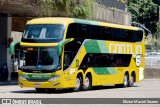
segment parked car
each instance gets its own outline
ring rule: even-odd
[[[158,52],[148,52],[150,53],[146,53],[145,60],[146,61],[146,65],[151,64],[153,65],[158,64],[159,66],[160,62],[160,53]]]

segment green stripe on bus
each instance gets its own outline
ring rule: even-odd
[[[76,19],[74,19],[75,23],[88,24],[95,25],[99,25],[99,22],[86,20],[78,19],[74,18]]]
[[[100,49],[101,53],[108,53],[108,51],[109,53],[108,48],[105,41],[99,40],[97,41]]]
[[[43,74],[21,74],[22,77],[30,79],[48,79],[52,77],[51,75]]]
[[[87,52],[88,53],[108,53],[108,51],[109,53],[108,48],[105,42],[106,41],[99,40],[89,40],[91,41],[87,41],[84,45]]]
[[[110,73],[107,69],[106,67],[93,67],[94,72],[99,75],[109,75]]]
[[[90,21],[90,24],[93,25],[98,25],[99,27],[99,22],[94,21]]]
[[[97,40],[89,40],[91,41],[87,41],[84,45],[87,52],[88,53],[101,53]]]
[[[109,68],[105,67],[93,67],[94,72],[99,75],[108,75],[117,74],[116,70],[112,67],[107,67]]]
[[[107,68],[111,75],[112,74],[118,74],[114,67],[109,67]]]

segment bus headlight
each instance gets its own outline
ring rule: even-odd
[[[26,78],[21,75],[19,75],[19,78],[23,80],[26,80]]]
[[[55,76],[49,79],[48,81],[54,81],[60,78],[60,75],[56,76]]]

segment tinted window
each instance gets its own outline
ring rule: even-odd
[[[106,27],[102,27],[102,40],[112,40],[112,32],[111,28]]]
[[[91,34],[91,39],[101,39],[101,27],[99,26],[91,26],[91,32],[90,30]]]
[[[130,31],[129,35],[130,37],[130,41],[133,42],[138,42],[142,41],[143,37],[143,31]]]
[[[113,40],[116,41],[123,41],[122,36],[122,32],[124,32],[120,29],[112,28]]]
[[[133,42],[138,41],[139,41],[138,32],[136,31],[132,31],[131,39]]]
[[[58,39],[63,37],[64,31],[64,25],[58,25],[55,24],[51,25],[28,25],[25,30],[23,36],[24,39]]]
[[[38,51],[26,51],[24,58],[25,58],[25,65],[30,66],[34,66],[32,65],[36,66],[37,65]],[[23,58],[23,60],[24,60],[24,59]],[[32,60],[31,61],[31,59],[32,59]]]
[[[67,37],[65,38],[72,38],[87,39],[108,40],[114,41],[131,42],[138,42],[142,41],[143,37],[143,31],[137,31],[121,29],[108,27],[97,26],[93,25],[79,24],[74,23],[69,25],[67,33]]]
[[[80,66],[80,68],[85,69],[89,67],[128,67],[130,63],[131,57],[133,55],[127,54],[108,54],[104,53],[106,54],[100,53],[89,53],[87,54],[86,54]]]
[[[124,30],[123,29],[122,34],[121,36],[123,41],[125,42],[129,42],[130,41],[129,36],[129,31],[128,30]]]
[[[73,23],[69,25],[68,28],[66,38],[79,38],[78,35],[79,37],[78,31],[78,27],[76,23]]]
[[[68,68],[70,66],[72,59],[73,61],[72,54],[72,53],[68,51],[69,52],[65,51],[64,54],[64,64],[63,68],[64,70]]]
[[[142,41],[143,37],[143,31],[138,31],[139,41]]]
[[[84,39],[90,39],[90,25],[82,24],[78,24],[79,34],[79,38]]]
[[[18,66],[22,69],[27,69],[34,70],[39,69],[38,66],[42,66],[41,67],[40,69],[47,70],[58,69],[59,67],[60,59],[58,58],[60,58],[57,54],[57,47],[49,47],[51,48],[43,47],[38,47],[33,48],[21,48],[19,63],[20,66]]]
[[[74,39],[73,41],[66,44],[65,43],[64,50],[64,55],[65,53],[64,58],[65,56],[64,61],[64,70],[68,68],[75,57],[82,44],[84,40],[85,39]]]

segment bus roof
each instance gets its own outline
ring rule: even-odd
[[[46,18],[39,18],[33,19],[27,22],[27,24],[65,24],[74,23],[87,24],[91,25],[104,26],[108,27],[117,28],[132,30],[142,30],[141,28],[130,26],[123,25],[117,24],[108,23],[104,22],[93,21],[81,19],[74,18],[70,18],[56,17],[48,17]]]

